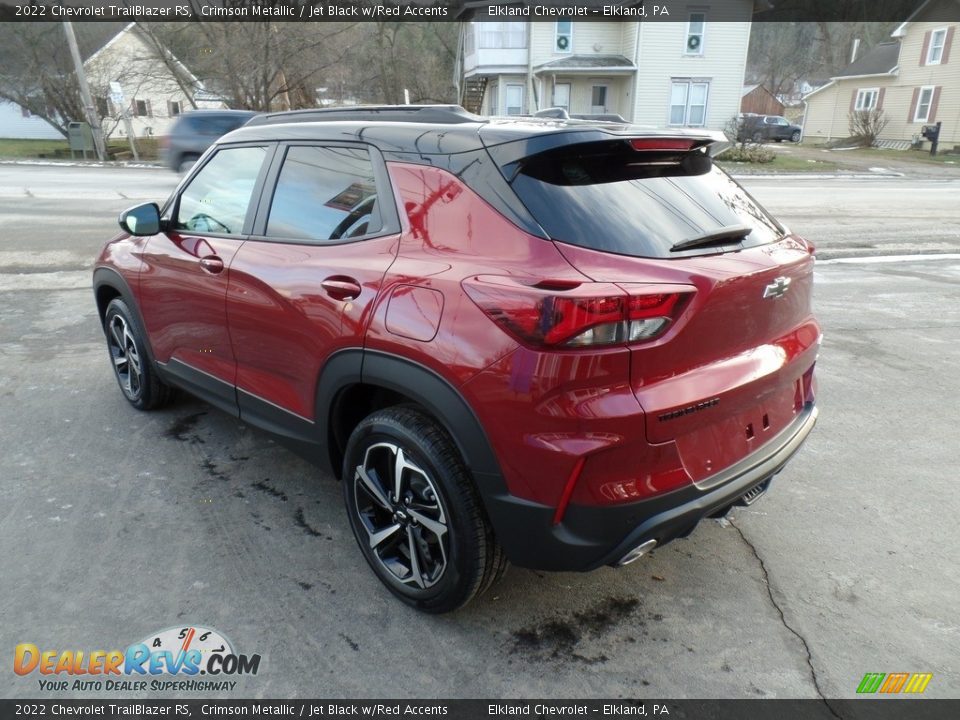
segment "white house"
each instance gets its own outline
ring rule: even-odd
[[[187,68],[170,55],[168,64],[162,61],[159,51],[137,23],[130,23],[83,63],[98,109],[98,114],[104,118],[104,132],[112,136],[125,136],[127,127],[121,120],[123,111],[128,112],[135,137],[165,135],[176,116],[192,108],[191,96],[202,89],[202,84]],[[111,82],[114,90],[119,86],[122,94],[122,104],[117,101],[121,98],[111,91]]]
[[[104,134],[109,137],[123,137],[127,131],[122,113],[128,113],[135,137],[146,137],[166,134],[177,115],[194,107],[203,108],[221,108],[226,106],[217,95],[205,91],[201,82],[180,62],[168,54],[168,62],[164,62],[158,49],[137,23],[131,23],[110,39],[84,61],[84,68],[98,115],[103,121]],[[21,138],[63,139],[63,135],[40,118],[30,116],[29,111],[14,103],[0,103],[0,138]]]
[[[64,136],[42,118],[31,115],[30,111],[12,102],[0,101],[0,138],[7,139],[49,139],[62,140]]]
[[[573,114],[617,114],[634,123],[656,126],[723,128],[739,111],[750,35],[750,22],[711,22],[709,6],[692,6],[677,14],[677,21],[639,22],[472,22],[462,24],[463,62],[462,102],[468,110],[493,115],[520,115],[558,106]],[[749,17],[754,0],[740,0],[744,6],[744,17]]]

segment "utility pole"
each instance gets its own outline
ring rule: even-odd
[[[78,80],[82,103],[83,103],[87,121],[90,126],[97,155],[100,161],[107,160],[101,124],[91,97],[72,24],[68,21],[64,21],[63,25],[67,40],[74,64]]]

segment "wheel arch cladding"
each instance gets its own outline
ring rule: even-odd
[[[506,494],[506,489],[496,456],[481,424],[461,394],[449,383],[433,371],[415,362],[383,352],[357,349],[338,352],[325,366],[318,387],[317,409],[324,409],[328,419],[327,430],[331,466],[337,475],[341,474],[343,451],[350,433],[368,410],[403,402],[413,402],[430,414],[451,437],[472,476],[489,514],[491,497]],[[356,408],[356,403],[372,399],[373,405]],[[496,519],[490,517],[496,531]]]
[[[112,300],[119,298],[125,303],[142,331],[142,340],[150,360],[154,362],[154,355],[151,342],[142,315],[131,290],[124,277],[113,269],[102,267],[96,269],[93,276],[93,287],[101,328],[105,317],[107,308]]]

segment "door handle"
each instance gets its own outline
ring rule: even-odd
[[[223,271],[224,267],[223,260],[217,256],[211,255],[200,259],[199,263],[202,269],[211,274],[217,274]]]
[[[362,289],[360,284],[353,278],[342,276],[335,276],[324,279],[321,283],[321,286],[329,296],[337,300],[342,301],[354,299],[360,295]]]

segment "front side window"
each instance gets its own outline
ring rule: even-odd
[[[874,109],[877,105],[879,90],[874,87],[869,89],[862,89],[858,90],[855,103],[855,111],[868,111]]]
[[[572,21],[557,21],[555,35],[555,52],[566,53],[572,51]]]
[[[342,241],[372,234],[381,230],[382,226],[374,176],[374,167],[368,151],[364,148],[344,147],[296,146],[288,148],[273,196],[265,234],[275,238],[321,242]]]
[[[701,12],[690,13],[687,29],[685,53],[690,54],[699,55],[703,53],[703,43],[705,31],[705,13]]]
[[[709,90],[709,83],[700,81],[672,81],[671,90],[669,124],[676,126],[689,126],[698,127],[706,124],[706,109]]]
[[[505,89],[505,115],[523,115],[523,85],[517,84],[508,84]]]
[[[920,91],[918,98],[914,120],[916,122],[925,122],[929,120],[932,101],[934,93],[934,87],[923,87]]]
[[[236,235],[242,233],[253,190],[267,153],[267,147],[223,148],[206,163],[180,195],[174,225],[175,229],[195,233]]]
[[[948,29],[944,28],[935,31],[931,33],[929,48],[925,64],[929,65],[940,64],[942,60],[947,30]]]

